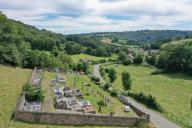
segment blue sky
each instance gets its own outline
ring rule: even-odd
[[[94,32],[122,31],[130,31],[146,29],[171,29],[188,30],[192,30],[192,0],[0,0],[0,10],[10,18],[21,21],[27,24],[35,26],[41,29],[44,28],[56,32],[66,34],[68,34]]]

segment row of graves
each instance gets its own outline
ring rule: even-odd
[[[54,95],[54,105],[55,109],[60,109],[65,110],[69,112],[74,112],[86,114],[84,113],[90,113],[94,114],[96,113],[90,101],[84,99],[84,96],[82,92],[78,89],[67,86],[65,79],[61,76],[60,75],[56,75],[54,80],[53,78],[51,81],[51,85]]]
[[[40,112],[41,110],[41,101],[28,98],[26,94],[26,92],[24,92],[24,96],[22,101],[21,110],[31,112]],[[34,68],[32,76],[29,82],[30,83],[30,87],[31,85],[33,89],[34,88],[35,91],[39,91],[37,90],[40,89],[42,78],[42,70],[38,68]]]

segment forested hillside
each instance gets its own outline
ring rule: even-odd
[[[83,53],[96,56],[108,57],[115,53],[115,54],[119,54],[120,51],[127,51],[127,49],[129,54],[130,48],[126,46],[122,45],[117,46],[113,45],[106,44],[101,42],[101,38],[104,36],[106,37],[112,38],[113,41],[117,41],[121,39],[136,39],[136,43],[138,41],[148,42],[146,41],[162,40],[162,41],[150,43],[143,46],[145,50],[160,49],[160,46],[170,40],[179,40],[183,38],[191,38],[191,31],[151,31],[147,30],[143,31],[128,32],[114,33],[92,33],[88,34],[66,35],[59,34],[55,33],[45,30],[40,30],[32,26],[27,25],[17,21],[12,20],[7,18],[4,14],[0,13],[0,63],[14,66],[18,66],[26,68],[32,68],[36,66],[47,67],[65,67],[72,63],[72,59],[70,55]],[[191,70],[191,43],[189,40],[188,43],[177,45],[172,46],[168,45],[165,49],[161,48],[160,53],[147,58],[148,62],[153,64],[160,68],[163,68],[170,71],[180,71],[187,72]],[[155,61],[150,59],[154,59],[159,58]]]
[[[9,64],[13,66],[19,66],[31,68],[35,66],[49,67],[53,67],[65,64],[71,63],[72,60],[69,55],[83,53],[85,53],[97,56],[111,56],[112,53],[117,50],[111,46],[103,45],[99,41],[95,39],[91,39],[87,37],[83,37],[75,35],[67,36],[60,34],[55,33],[45,30],[40,30],[32,26],[27,25],[17,21],[12,20],[7,18],[4,14],[0,13],[0,64]]]
[[[186,39],[184,40],[174,41],[167,43],[163,44],[158,52],[149,52],[147,58],[146,56],[146,61],[150,64],[151,64],[166,72],[180,72],[188,74],[192,74],[192,39]]]

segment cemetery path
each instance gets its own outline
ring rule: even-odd
[[[161,115],[154,111],[145,107],[145,106],[137,102],[131,98],[127,97],[126,96],[127,102],[128,102],[132,104],[134,106],[141,110],[147,114],[151,115],[150,116],[151,123],[152,122],[153,122],[156,128],[180,128],[180,127],[172,122],[161,116]],[[104,82],[104,81],[99,71],[99,66],[102,64],[98,64],[94,65],[94,68],[93,75],[100,78],[101,82],[105,83]]]

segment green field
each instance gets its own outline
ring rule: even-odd
[[[116,57],[116,55],[112,55],[111,57],[98,57],[85,54],[79,54],[75,55],[71,55],[71,59],[72,58],[74,62],[79,62],[80,59],[86,59],[94,61],[98,61],[102,59],[106,59],[104,60],[110,59],[108,58],[115,59]]]
[[[172,44],[170,45],[182,44],[187,42],[191,42],[192,40],[192,39],[184,39],[176,41],[172,41],[168,43],[166,43],[161,45],[161,48],[165,48],[166,46]]]
[[[0,128],[67,128],[71,127],[72,128],[76,126],[60,126],[41,124],[28,123],[17,121],[11,120],[11,116],[14,109],[17,101],[21,93],[22,87],[25,82],[30,78],[32,71],[28,69],[25,69],[8,67],[0,65],[0,109]],[[46,79],[46,81],[42,84],[48,84],[48,79],[52,78],[52,77],[54,74],[46,72],[44,75],[45,75],[44,79]],[[90,128],[90,127],[94,128],[98,128],[98,126],[78,126],[78,128],[82,128],[80,127],[86,128]],[[45,86],[44,91],[47,91],[47,89]],[[49,110],[52,108],[47,108],[45,109]],[[105,128],[109,128],[111,127],[107,127]]]
[[[192,127],[192,112],[190,113],[191,102],[192,92],[192,77],[190,76],[186,76],[182,74],[167,74],[155,75],[151,75],[151,72],[155,71],[155,69],[151,67],[135,66],[134,66],[111,65],[107,67],[111,67],[115,68],[118,74],[117,80],[114,82],[113,87],[119,90],[122,90],[123,88],[121,80],[121,73],[124,71],[129,71],[132,77],[132,91],[134,92],[138,92],[142,91],[146,94],[151,94],[156,97],[156,98],[158,102],[162,107],[164,111],[163,115],[184,127]]]

